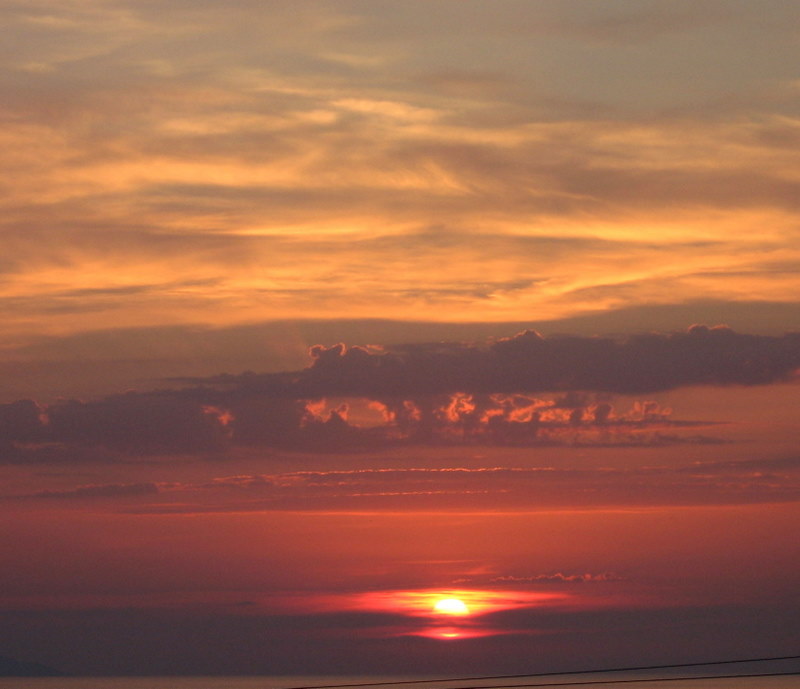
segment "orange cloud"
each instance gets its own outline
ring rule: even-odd
[[[414,10],[401,10],[391,26],[416,27],[405,36],[431,62],[419,65],[411,47],[373,38],[387,31],[378,8],[312,10],[299,1],[291,16],[303,16],[303,35],[315,35],[311,48],[288,13],[272,5],[224,14],[210,7],[192,9],[192,22],[177,21],[179,8],[71,8],[44,1],[8,14],[18,42],[9,71],[2,142],[7,170],[2,222],[4,319],[12,337],[174,323],[224,325],[281,318],[382,317],[455,321],[556,319],[647,304],[682,304],[703,296],[734,302],[792,302],[797,289],[796,178],[792,147],[800,128],[787,103],[796,86],[782,74],[794,45],[774,36],[775,55],[747,63],[764,82],[723,116],[705,101],[715,82],[671,93],[672,99],[693,94],[691,107],[662,102],[669,90],[626,60],[639,85],[662,109],[641,111],[593,61],[575,74],[521,70],[516,50],[534,51],[553,66],[549,40],[535,46],[521,37],[547,27],[569,47],[586,40],[595,54],[615,55],[631,26],[692,27],[699,32],[720,18],[672,22],[657,12],[597,25],[572,16],[506,8],[499,19],[460,7],[503,34],[505,50],[490,50],[491,65],[472,66],[470,53],[457,71],[450,62],[472,41],[484,41],[471,31],[462,46],[448,24],[446,42],[431,41],[433,26],[421,26]],[[691,52],[695,78],[709,74],[708,61]],[[203,41],[233,41],[231,51],[204,51]],[[513,14],[526,29],[521,36],[507,18]],[[613,97],[620,112],[597,105]],[[540,94],[544,82],[560,97]],[[387,83],[375,84],[377,64]]]

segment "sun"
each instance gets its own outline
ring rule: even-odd
[[[437,601],[433,607],[433,610],[438,613],[450,615],[466,615],[470,613],[469,609],[465,603],[461,600],[456,598],[445,598]]]

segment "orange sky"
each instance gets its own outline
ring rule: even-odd
[[[4,12],[14,51],[6,56],[3,143],[7,171],[3,217],[5,336],[10,344],[35,336],[112,328],[188,324],[222,326],[281,318],[387,318],[462,321],[548,320],[639,305],[676,304],[696,300],[793,303],[797,285],[795,141],[797,137],[794,7],[778,2],[767,13],[745,2],[680,3],[666,10],[657,3],[617,2],[601,11],[586,2],[504,2],[499,12],[480,2],[438,1],[434,10],[387,2],[294,2],[291,11],[275,3],[242,2],[223,9],[213,3],[37,2]]]
[[[800,473],[796,446],[800,356],[798,26],[800,6],[778,0],[425,0],[236,0],[9,0],[0,4],[6,47],[0,50],[0,163],[4,168],[0,212],[0,477],[0,654],[89,674],[502,673],[612,665],[787,654],[797,648],[796,537]],[[471,615],[442,620],[430,611],[439,597],[463,598]]]

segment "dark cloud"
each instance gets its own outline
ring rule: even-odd
[[[194,400],[165,395],[129,393],[89,402],[71,400],[50,405],[47,410],[47,423],[42,428],[42,433],[50,439],[60,442],[92,446],[97,445],[128,452],[211,452],[221,449],[226,443],[225,417],[213,406]]]
[[[20,400],[12,403],[0,405],[0,439],[8,441],[28,441],[40,439],[42,435],[42,418],[43,410],[34,402],[30,400]]]
[[[546,338],[529,330],[484,346],[452,342],[393,346],[381,351],[340,345],[311,347],[312,366],[293,375],[268,375],[244,379],[233,377],[210,379],[204,382],[237,386],[245,383],[266,393],[312,398],[334,395],[366,396],[374,399],[452,393],[504,393],[550,391],[591,391],[634,394],[668,390],[690,385],[761,385],[787,379],[800,365],[800,334],[792,333],[779,337],[739,334],[728,328],[697,325],[684,332],[636,335],[623,340],[596,337],[554,336]]]
[[[643,398],[627,410],[616,407],[610,393],[648,393],[692,385],[761,385],[787,379],[800,364],[800,333],[778,337],[739,334],[725,327],[710,328],[697,325],[682,333],[638,335],[622,340],[573,336],[544,337],[530,330],[485,344],[451,342],[381,346],[314,345],[310,349],[311,365],[299,372],[223,375],[202,379],[184,379],[193,385],[180,389],[126,393],[90,401],[62,400],[41,407],[24,400],[0,406],[0,448],[4,462],[62,460],[78,447],[97,455],[98,447],[108,452],[106,460],[118,455],[165,453],[222,453],[237,445],[329,451],[376,448],[411,442],[441,444],[632,446],[721,442],[696,430],[710,423],[675,419],[670,409]],[[368,406],[373,421],[362,420]]]
[[[7,345],[5,361],[0,363],[4,384],[1,401],[8,402],[26,397],[45,402],[59,397],[108,395],[121,390],[153,388],[153,381],[170,376],[209,376],[224,370],[281,371],[299,369],[307,363],[307,348],[314,343],[333,344],[341,341],[399,343],[412,341],[483,340],[531,328],[548,335],[567,332],[581,335],[629,333],[634,322],[638,331],[678,329],[692,322],[725,322],[736,328],[759,334],[778,334],[775,323],[800,323],[800,306],[790,303],[699,300],[683,304],[651,304],[550,321],[446,323],[376,319],[310,320],[276,320],[246,325],[214,328],[186,325],[95,330],[79,334],[39,337]],[[176,252],[186,255],[191,249],[191,242],[162,235],[141,236],[141,243],[149,242],[160,255]],[[544,251],[554,261],[557,257],[546,252],[548,242],[506,246],[508,253]],[[208,252],[230,241],[207,235]],[[37,244],[51,246],[53,238],[44,234],[35,234]],[[257,244],[246,243],[240,254],[254,255]],[[91,244],[105,249],[100,235],[91,236]],[[576,245],[563,247],[566,252],[580,247]],[[134,251],[137,245],[135,241],[126,250]]]

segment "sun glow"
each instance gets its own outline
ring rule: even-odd
[[[379,631],[382,637],[414,636],[443,641],[453,641],[523,632],[493,626],[486,617],[490,612],[559,606],[573,599],[575,595],[562,591],[536,591],[520,589],[437,589],[422,589],[381,590],[339,595],[309,596],[306,592],[290,601],[284,593],[279,600],[288,609],[321,612],[331,612],[348,610],[390,613],[397,616],[397,620]]]
[[[433,610],[438,613],[450,615],[468,615],[470,611],[467,605],[462,600],[455,598],[444,598],[437,601],[433,607]]]
[[[449,627],[431,627],[423,628],[415,631],[410,635],[445,641],[477,638],[505,633],[496,630],[477,628],[447,626]]]
[[[355,595],[346,604],[361,609],[396,612],[407,616],[434,619],[444,615],[456,617],[463,616],[479,617],[492,612],[561,603],[569,597],[568,593],[560,592],[526,591],[518,590],[438,589],[374,591]]]

